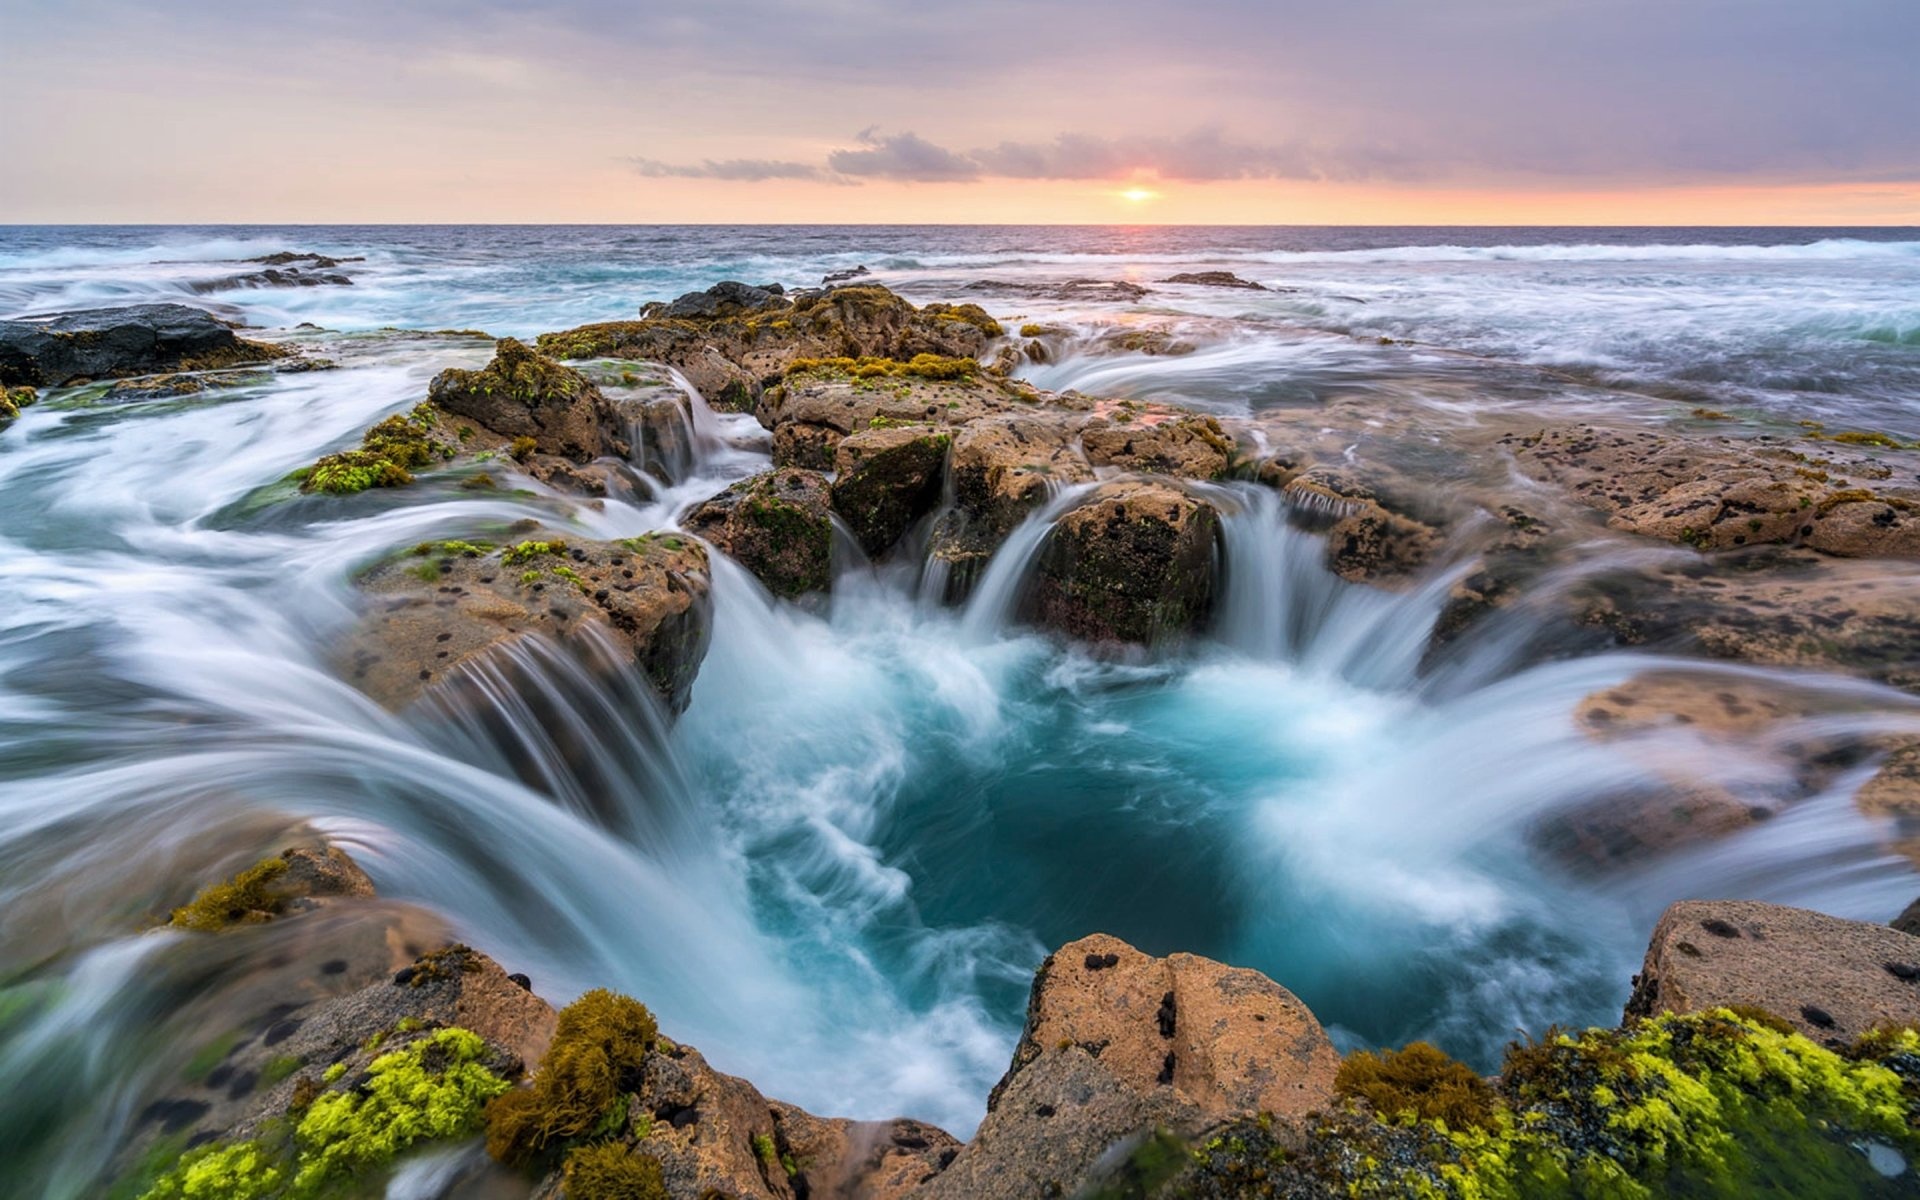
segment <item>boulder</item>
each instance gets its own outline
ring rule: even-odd
[[[694,508],[681,522],[689,532],[706,540],[755,575],[774,595],[791,598],[827,590],[831,585],[832,503],[830,487],[821,473],[791,468],[776,468],[735,484]]]
[[[448,368],[435,377],[429,387],[429,401],[445,413],[471,420],[497,435],[511,439],[530,438],[537,453],[557,456],[578,464],[606,455],[624,458],[628,452],[625,423],[614,407],[586,377],[508,338],[498,342],[494,359],[481,371]]]
[[[941,496],[947,453],[953,436],[946,430],[925,424],[870,428],[842,439],[835,449],[834,466],[836,477],[831,490],[831,503],[868,555],[877,557],[889,549],[918,521],[937,506]]]
[[[1196,632],[1210,615],[1215,591],[1219,516],[1212,506],[1168,485],[1126,481],[1102,485],[1082,504],[1059,518],[1043,547],[1030,602],[1032,616],[1044,626],[1090,641],[1150,644]]]
[[[902,1118],[884,1121],[854,1121],[843,1118],[821,1118],[779,1101],[772,1101],[776,1151],[781,1164],[792,1162],[794,1191],[813,1200],[905,1200],[948,1165],[959,1152],[961,1143],[945,1131],[923,1122]]]
[[[89,310],[0,321],[0,386],[57,387],[84,381],[175,371],[196,371],[263,362],[285,355],[281,347],[240,339],[231,328],[203,310],[179,304],[152,304],[110,309]]]
[[[737,316],[770,310],[789,308],[791,304],[780,285],[755,286],[735,281],[722,281],[703,291],[686,293],[670,303],[655,303],[644,306],[640,312],[643,317],[687,320]]]
[[[689,538],[658,534],[612,542],[571,541],[526,527],[524,540],[502,547],[466,542],[430,542],[375,567],[358,581],[369,598],[368,614],[343,642],[336,660],[348,680],[384,705],[397,710],[499,648],[535,634],[593,655],[608,647],[619,663],[638,667],[671,711],[683,709],[704,653],[710,625],[709,577],[705,549]]]
[[[1110,936],[1094,935],[1063,947],[1042,964],[1031,991],[1025,1028],[1007,1074],[994,1089],[978,1134],[920,1194],[930,1200],[1010,1200],[1073,1194],[1102,1159],[1163,1129],[1188,1137],[1229,1118],[1260,1112],[1295,1118],[1331,1105],[1339,1055],[1310,1011],[1290,992],[1255,972],[1184,954],[1155,959]]]
[[[799,360],[782,381],[762,394],[754,415],[773,435],[774,463],[823,470],[834,469],[834,449],[842,438],[864,430],[902,424],[952,426],[966,425],[981,416],[1032,404],[1034,393],[1021,385],[977,374],[973,360],[929,358],[904,362],[884,359]]]
[[[1845,920],[1802,909],[1749,901],[1683,901],[1668,908],[1658,924],[1626,1010],[1627,1017],[1645,1017],[1668,1011],[1683,1013],[1720,1007],[1751,1006],[1772,1012],[1818,1043],[1842,1047],[1876,1026],[1920,1023],[1920,944],[1909,934],[1885,926]]]

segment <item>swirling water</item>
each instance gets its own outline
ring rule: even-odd
[[[1920,437],[1920,231],[1665,230],[423,229],[0,229],[0,315],[180,298],[277,330],[308,322],[344,370],[278,377],[183,399],[107,404],[85,389],[51,395],[0,438],[0,1076],[0,1156],[47,1195],[86,1196],[102,1160],[218,1024],[276,985],[276,952],[330,933],[269,926],[210,942],[145,929],[153,914],[307,822],[349,846],[391,900],[423,904],[557,1001],[597,984],[631,990],[719,1065],[819,1112],[924,1116],[966,1134],[1008,1058],[1031,970],[1049,947],[1094,930],[1259,967],[1295,990],[1350,1044],[1428,1037],[1485,1064],[1516,1028],[1613,1020],[1658,909],[1679,896],[1740,894],[1884,921],[1920,887],[1849,800],[1864,765],[1747,833],[1620,871],[1578,874],[1540,854],[1530,835],[1552,813],[1683,773],[1756,799],[1793,792],[1788,740],[1920,727],[1912,701],[1868,684],[1612,653],[1545,661],[1514,653],[1515,621],[1494,622],[1437,664],[1425,652],[1453,567],[1399,593],[1341,583],[1270,492],[1224,484],[1226,597],[1211,636],[1176,653],[1125,662],[1095,657],[1019,626],[1017,596],[1047,516],[1014,536],[964,609],[930,603],[917,564],[843,562],[826,609],[773,602],[739,567],[717,560],[715,634],[686,713],[669,725],[640,688],[609,688],[551,649],[529,646],[477,676],[486,710],[383,712],[333,674],[328,649],[353,618],[353,572],[400,547],[529,517],[605,538],[671,526],[680,508],[766,462],[751,420],[701,413],[697,467],[658,501],[585,505],[538,489],[484,499],[423,487],[338,501],[269,502],[262,488],[420,397],[435,370],[484,361],[485,342],[379,332],[470,327],[519,336],[600,318],[728,276],[798,285],[855,265],[920,298],[977,296],[998,316],[1085,328],[1147,320],[1191,330],[1198,352],[1174,358],[1072,354],[1030,372],[1037,383],[1247,412],[1360,388],[1419,395],[1450,405],[1555,404],[1555,384],[1509,388],[1514,364],[1549,369],[1586,403],[1677,396],[1791,418],[1839,419]],[[1629,742],[1593,741],[1570,718],[1578,700],[1653,665],[1822,691],[1829,715],[1727,744],[1676,730]],[[1217,267],[1290,291],[1164,288],[1123,306],[966,286],[1126,279]],[[206,289],[251,256],[289,248],[363,257],[351,287]],[[1419,352],[1383,357],[1380,336],[1415,339]]]

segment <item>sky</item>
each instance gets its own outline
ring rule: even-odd
[[[607,0],[307,0],[293,5],[203,0],[0,0],[0,77],[7,81],[7,116],[0,120],[0,222],[1115,222],[1433,224],[1920,224],[1920,0],[978,0],[696,0],[672,4]]]

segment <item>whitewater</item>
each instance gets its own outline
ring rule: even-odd
[[[354,574],[401,547],[530,519],[600,540],[675,528],[687,506],[768,465],[765,431],[693,398],[692,461],[648,497],[585,502],[533,484],[480,499],[381,493],[315,507],[270,502],[286,474],[419,401],[438,370],[487,362],[492,340],[620,317],[723,278],[800,287],[855,269],[915,300],[976,300],[1003,320],[1065,327],[1067,351],[1020,374],[1043,388],[1160,401],[1236,416],[1372,394],[1458,424],[1519,412],[1614,412],[1697,405],[1781,424],[1830,420],[1920,439],[1920,230],[659,227],[20,228],[0,228],[0,317],[155,301],[195,303],[342,364],[188,397],[112,402],[97,387],[52,391],[0,439],[0,1075],[0,1157],[55,1196],[79,1196],[144,1103],[197,1053],[196,1035],[275,987],[302,948],[237,962],[225,948],[142,928],[188,880],[286,831],[313,826],[355,855],[389,901],[422,905],[558,1003],[594,985],[630,991],[720,1067],[819,1112],[926,1118],[964,1137],[1008,1060],[1034,967],[1050,948],[1099,929],[1155,953],[1186,950],[1262,970],[1300,995],[1346,1048],[1427,1038],[1486,1068],[1517,1030],[1615,1021],[1654,917],[1679,897],[1741,896],[1883,922],[1920,891],[1914,868],[1849,801],[1873,764],[1849,767],[1745,833],[1611,870],[1578,870],[1537,852],[1542,818],[1676,773],[1760,801],[1793,793],[1792,740],[1920,731],[1920,702],[1868,681],[1613,651],[1541,653],[1524,605],[1435,658],[1428,637],[1462,568],[1446,563],[1400,592],[1340,581],[1273,491],[1242,482],[1207,485],[1224,518],[1225,596],[1208,637],[1162,656],[1106,657],[1021,626],[1014,601],[1051,522],[1077,498],[1066,488],[1010,538],[962,607],[911,554],[877,566],[841,546],[830,603],[784,603],[716,555],[714,634],[685,713],[669,722],[644,686],[620,687],[534,645],[503,666],[487,722],[428,705],[391,714],[334,674],[329,652],[355,618]],[[1823,714],[1728,746],[1678,730],[1629,746],[1589,738],[1571,717],[1580,700],[1655,666],[1822,693]],[[345,258],[351,286],[222,287],[251,257],[292,249]],[[1102,353],[1102,337],[1152,327],[1187,342],[1181,355]],[[1172,272],[1230,270],[1266,291],[1164,286]],[[1137,283],[1144,295],[1093,302],[1064,284]]]

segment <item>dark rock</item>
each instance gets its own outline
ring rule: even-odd
[[[722,281],[704,291],[686,293],[670,303],[645,305],[640,312],[643,317],[669,319],[713,319],[786,308],[790,306],[780,285],[755,286],[735,281]]]
[[[831,582],[832,517],[830,488],[823,474],[792,468],[777,468],[735,484],[695,508],[682,522],[688,531],[707,540],[751,572],[775,595],[789,598],[827,590]]]
[[[1197,631],[1210,615],[1214,598],[1218,515],[1214,507],[1167,485],[1131,481],[1101,485],[1085,503],[1059,518],[1043,549],[1030,603],[1037,622],[1080,639],[1149,645]]]
[[[477,422],[498,435],[509,438],[532,438],[536,451],[582,464],[605,454],[624,458],[628,451],[624,421],[614,407],[587,378],[510,338],[499,341],[494,359],[480,372],[451,368],[437,375],[429,386],[429,400],[442,411]]]
[[[1892,928],[1910,935],[1920,936],[1920,898],[1907,905],[1905,909],[1889,923]]]
[[[870,269],[864,265],[859,265],[852,268],[830,273],[824,276],[822,280],[823,285],[830,285],[847,282],[870,275]]]
[[[1084,302],[1102,301],[1117,302],[1131,302],[1150,294],[1150,289],[1132,282],[1083,278],[1077,278],[1059,282],[1043,283],[989,279],[976,281],[965,286],[967,291],[1014,296],[1024,298]]]
[[[285,354],[280,348],[239,338],[232,329],[201,309],[175,304],[155,304],[81,311],[0,321],[0,385],[55,387],[86,380],[116,378],[169,371],[195,371],[270,361]]]
[[[1269,290],[1262,284],[1241,278],[1227,271],[1215,270],[1211,271],[1179,273],[1158,282],[1170,284],[1179,284],[1245,290]]]
[[[951,433],[931,425],[913,425],[869,429],[842,439],[834,451],[836,478],[832,486],[832,504],[869,556],[879,556],[895,544],[918,520],[934,509],[939,502]]]

